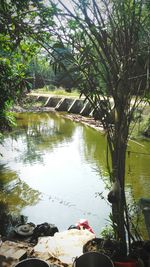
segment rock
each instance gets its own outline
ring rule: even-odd
[[[18,260],[17,261],[25,259],[27,256],[27,250],[22,247],[17,243],[10,241],[7,241],[3,242],[0,248],[0,256],[2,260],[2,258],[5,259],[9,259],[9,258],[14,260]]]
[[[51,224],[44,222],[46,223],[44,223],[37,225],[33,232],[32,239],[31,237],[31,241],[32,243],[35,239],[35,241],[39,238],[37,237],[46,236],[54,236],[55,233],[58,232],[58,228],[53,224]]]

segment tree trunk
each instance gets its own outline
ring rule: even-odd
[[[128,125],[125,126],[123,121],[121,122],[117,124],[120,127],[116,127],[115,132],[115,136],[113,146],[113,151],[111,155],[112,161],[112,179],[114,183],[118,186],[117,193],[118,194],[116,199],[118,199],[113,203],[112,204],[112,212],[114,227],[117,226],[115,230],[116,238],[118,240],[122,242],[124,254],[125,256],[127,252],[126,231],[126,227],[125,214],[126,206],[125,185],[125,171],[126,155],[127,141]]]

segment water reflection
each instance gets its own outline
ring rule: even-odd
[[[126,170],[126,188],[127,200],[129,205],[132,218],[136,225],[137,221],[138,223],[139,229],[143,237],[143,238],[147,239],[147,232],[144,221],[144,218],[141,211],[139,210],[138,203],[141,198],[150,198],[149,187],[150,165],[149,166],[150,154],[150,141],[141,141],[137,142],[133,140],[129,142],[128,146]],[[105,136],[92,129],[87,131],[85,127],[83,132],[84,136],[84,142],[85,154],[86,160],[92,164],[94,169],[98,172],[101,178],[105,183],[107,188],[109,185],[108,172],[106,164],[106,143]],[[106,194],[105,190],[104,192],[100,192],[102,197],[103,195],[106,200]]]
[[[141,197],[148,198],[150,197],[149,188],[150,167],[150,142],[143,141],[135,142],[133,141],[129,143],[128,151],[130,151],[131,152],[127,154],[127,167],[126,171],[127,175],[126,180],[127,180],[127,184],[132,187],[133,195],[136,200],[140,199]]]
[[[15,161],[23,161],[26,165],[26,163],[43,162],[43,154],[47,151],[53,150],[53,148],[56,148],[56,145],[62,143],[60,142],[69,141],[71,138],[75,127],[73,123],[70,123],[70,121],[66,122],[66,120],[55,115],[51,114],[51,117],[48,113],[44,113],[38,114],[35,113],[30,116],[29,114],[16,114],[16,118],[19,118],[18,123],[18,127],[23,130],[18,132],[18,137],[20,140],[20,146],[24,144],[24,150],[16,157]],[[17,135],[15,131],[15,140]]]
[[[86,129],[86,126],[83,131],[84,139],[84,149],[86,160],[92,163],[93,165],[93,169],[94,167],[96,171],[99,172],[100,176],[102,179],[107,181],[108,183],[108,172],[106,162],[106,144],[105,135],[95,130],[90,128]]]
[[[6,177],[6,173],[0,173],[0,186],[1,190],[0,197],[0,202],[6,203],[9,207],[9,211],[14,212],[17,214],[19,214],[23,207],[24,207],[28,205],[34,205],[39,201],[40,197],[40,192],[31,188],[23,181],[19,178],[15,178],[16,176],[15,174],[13,178],[13,174],[11,177],[12,178],[10,182],[6,182],[5,177]],[[10,174],[11,176],[11,172],[8,173],[7,180],[9,176]]]
[[[104,224],[109,212],[109,208],[107,204],[95,197],[95,192],[100,190],[104,191],[104,187],[103,183],[99,178],[99,174],[93,170],[93,164],[88,162],[85,157],[85,153],[83,137],[84,126],[72,122],[63,118],[56,114],[47,113],[35,114],[37,113],[16,114],[18,125],[14,131],[6,136],[1,150],[3,154],[3,158],[1,158],[1,164],[7,164],[2,168],[5,173],[11,172],[10,177],[14,172],[14,178],[10,179],[13,184],[10,192],[12,197],[8,198],[7,190],[0,194],[2,199],[6,198],[6,201],[13,212],[17,212],[29,217],[29,221],[36,223],[42,223],[45,221],[56,224],[60,230],[64,230],[81,218],[86,217],[98,234],[101,228]],[[4,181],[4,175],[0,178]]]
[[[3,157],[1,157],[0,174],[0,200],[2,204],[6,205],[6,213],[21,214],[27,216],[30,221],[36,224],[42,223],[45,221],[56,224],[60,231],[66,229],[81,218],[86,217],[98,236],[101,228],[107,223],[108,216],[111,209],[107,202],[99,197],[96,197],[96,192],[102,192],[105,199],[108,191],[106,187],[108,183],[108,177],[106,165],[106,141],[104,136],[98,132],[92,129],[63,118],[58,114],[48,113],[25,113],[23,114],[16,114],[18,125],[14,131],[6,135],[1,150]],[[145,194],[147,198],[148,188],[148,175],[150,166],[145,167],[147,163],[142,164],[144,160],[142,156],[136,157],[131,154],[130,159],[127,157],[127,167],[130,171],[127,180],[128,186],[134,187],[134,196],[137,200],[140,194]],[[143,193],[138,192],[143,182],[144,187]],[[132,150],[138,148],[131,144]],[[128,191],[131,199],[132,197],[132,191]],[[150,149],[149,145],[142,150]]]
[[[137,202],[141,197],[150,198],[149,189],[150,166],[149,164],[150,158],[150,141],[140,141],[138,142],[134,141],[130,141],[127,150],[128,150],[126,160],[127,161],[126,168],[126,185],[130,192],[130,198],[134,198]],[[106,143],[105,136],[92,129],[87,131],[85,127],[83,132],[84,136],[84,140],[85,156],[87,161],[91,162],[97,171],[101,174],[101,178],[108,182],[108,173],[106,163]]]
[[[15,172],[8,169],[7,165],[3,164],[4,165],[0,165],[0,227],[0,234],[4,234],[6,235],[11,228],[13,220],[12,217],[19,217],[23,208],[27,206],[35,205],[39,200],[41,195],[40,192],[31,188],[23,181],[19,178]]]
[[[6,205],[3,200],[2,203],[0,200],[0,234],[3,235],[7,235],[7,234],[11,229],[12,224],[11,223],[11,216],[9,212],[9,208],[7,203]]]

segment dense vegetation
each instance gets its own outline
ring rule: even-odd
[[[28,92],[35,84],[35,79],[39,74],[46,75],[49,70],[46,64],[46,58],[40,54],[41,52],[41,43],[46,46],[46,42],[47,38],[50,39],[50,35],[46,33],[46,28],[49,23],[53,26],[52,17],[54,12],[53,8],[45,7],[42,1],[32,0],[34,1],[18,1],[12,0],[8,1],[2,0],[0,3],[0,74],[0,123],[1,131],[4,129],[8,129],[12,121],[10,121],[10,115],[7,111],[14,102],[22,98],[24,93]]]
[[[7,123],[9,117],[6,111],[11,102],[20,98],[23,92],[30,89],[31,84],[35,86],[35,78],[42,74],[43,79],[45,83],[52,80],[52,84],[63,84],[69,91],[74,85],[86,99],[88,99],[91,105],[95,110],[94,114],[102,123],[107,136],[108,148],[110,159],[107,158],[108,168],[112,190],[108,196],[108,200],[112,203],[112,220],[116,239],[122,240],[124,247],[124,252],[126,252],[126,232],[128,235],[129,246],[130,244],[130,239],[134,237],[131,232],[125,193],[125,175],[126,153],[128,139],[130,134],[129,129],[135,113],[141,102],[149,99],[149,95],[150,89],[149,85],[150,51],[150,33],[149,31],[150,21],[149,17],[150,7],[148,2],[140,0],[136,1],[132,0],[101,0],[100,2],[95,0],[71,0],[72,7],[65,5],[63,1],[58,0],[58,6],[51,0],[45,6],[43,1],[34,0],[30,1],[6,1],[2,0],[0,4],[0,46],[1,50],[0,59],[0,81],[1,87],[0,100],[1,112],[0,110],[1,127]],[[40,68],[45,64],[45,69]],[[37,56],[41,50],[41,56]],[[49,67],[50,62],[52,67]]]

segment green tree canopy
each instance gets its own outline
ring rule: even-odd
[[[27,75],[27,68],[32,58],[37,52],[38,47],[40,44],[40,40],[47,39],[47,33],[45,29],[48,23],[49,24],[53,25],[52,16],[53,8],[45,7],[42,1],[32,0],[34,1],[8,0],[0,2],[0,68],[0,120],[1,130],[6,129],[9,123],[10,116],[8,116],[7,109],[13,101],[19,98],[23,91],[28,89],[30,85]]]

